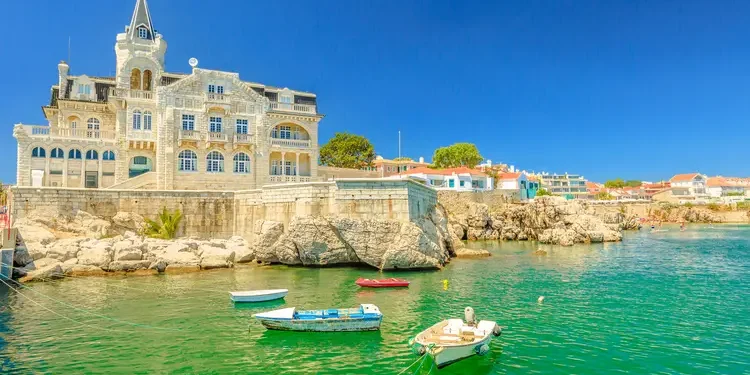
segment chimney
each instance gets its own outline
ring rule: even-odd
[[[424,157],[419,157],[419,163],[424,163]]]
[[[511,173],[515,173],[515,169],[514,165],[511,165],[510,167],[510,171]]]
[[[58,74],[59,84],[58,82],[59,89],[58,98],[63,98],[66,91],[66,87],[68,82],[68,78],[67,80],[69,69],[69,65],[65,61],[61,61],[58,65],[58,70],[59,76]]]

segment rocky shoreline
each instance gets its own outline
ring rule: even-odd
[[[229,268],[241,263],[264,264],[282,264],[314,267],[359,264],[383,270],[414,269],[441,269],[454,257],[480,258],[491,255],[486,250],[465,248],[463,240],[535,240],[545,243],[569,246],[574,244],[618,241],[622,239],[622,230],[637,227],[635,217],[619,213],[593,215],[583,203],[550,197],[539,198],[528,204],[505,204],[493,207],[466,199],[466,195],[445,195],[441,193],[439,204],[428,216],[409,222],[385,219],[355,219],[332,216],[296,216],[286,225],[280,222],[260,220],[253,223],[253,232],[246,237],[234,236],[228,239],[179,238],[172,240],[146,238],[140,235],[144,219],[135,213],[119,212],[108,221],[79,210],[73,214],[53,213],[40,214],[16,221],[19,234],[15,255],[14,276],[24,281],[42,280],[70,275],[129,273],[191,272],[208,269]]]

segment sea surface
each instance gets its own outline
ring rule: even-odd
[[[242,267],[180,275],[113,277],[79,277],[44,283],[34,283],[16,291],[0,288],[0,373],[5,374],[240,374],[436,374],[749,374],[750,366],[750,226],[693,226],[681,233],[676,226],[659,233],[644,231],[627,233],[623,242],[565,247],[543,245],[533,242],[478,242],[470,245],[492,251],[490,259],[455,259],[443,271],[379,273],[369,269],[347,268]],[[418,359],[407,347],[408,339],[439,320],[463,316],[464,307],[473,306],[479,319],[496,320],[504,329],[502,336],[493,340],[488,356],[474,357],[438,370],[429,361],[406,368]],[[266,331],[250,314],[293,305],[305,309],[356,306],[361,303],[376,303],[385,315],[380,332],[348,333],[302,333]],[[227,290],[289,288],[285,301],[246,306],[232,306]],[[404,277],[413,282],[408,289],[376,290],[358,288],[353,282],[358,277]],[[547,255],[533,255],[538,248],[547,251]]]

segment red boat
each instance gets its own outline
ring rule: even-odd
[[[381,288],[388,287],[408,287],[410,283],[407,280],[394,278],[386,279],[370,279],[358,278],[355,283],[360,286],[363,287]]]

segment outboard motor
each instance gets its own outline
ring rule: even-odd
[[[471,326],[475,326],[477,322],[476,321],[476,317],[473,308],[469,307],[465,307],[465,321],[467,325]]]

